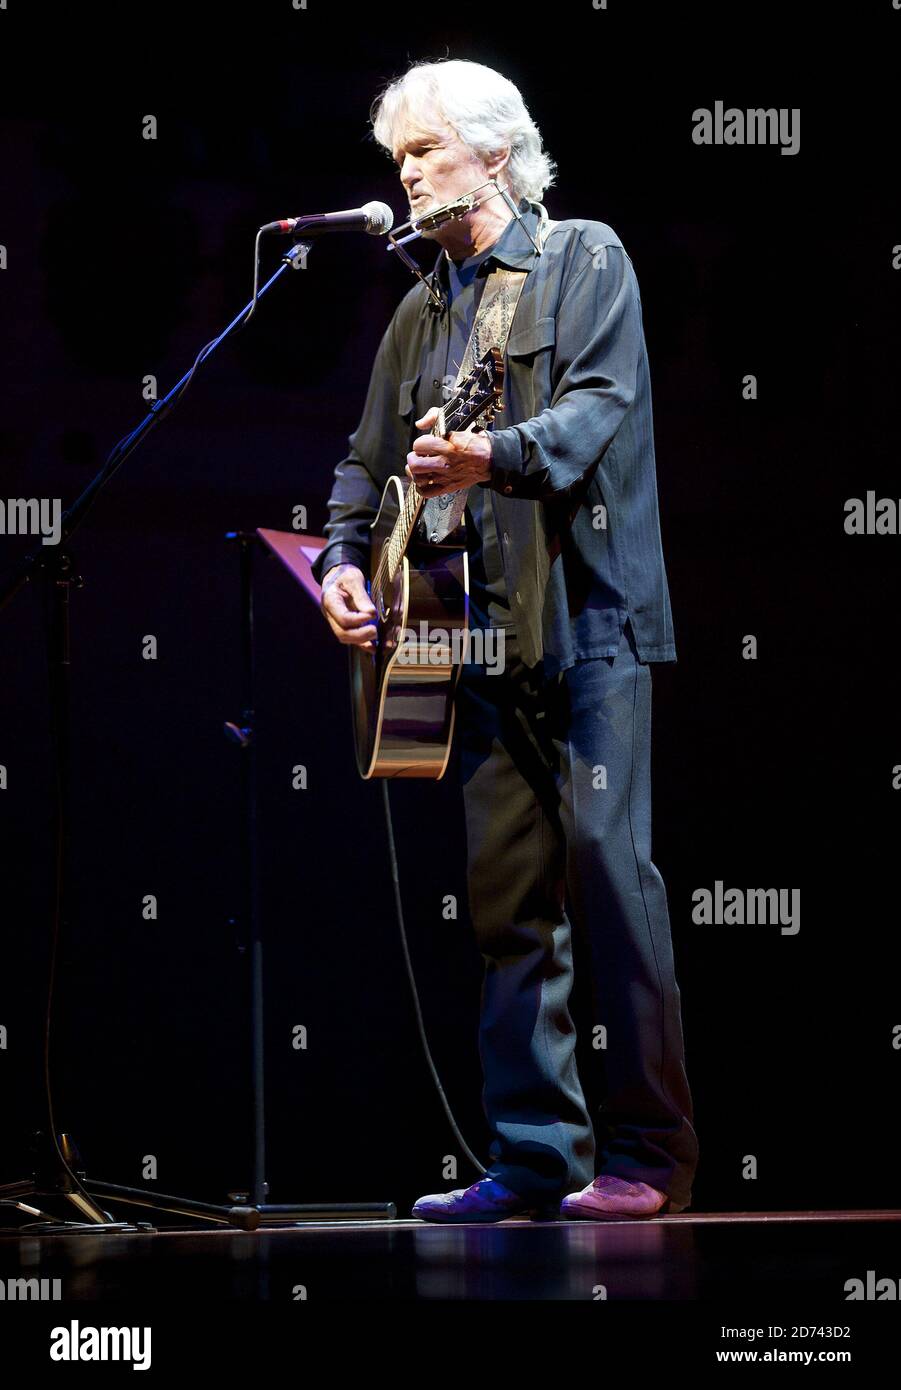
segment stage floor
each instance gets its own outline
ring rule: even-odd
[[[850,1280],[860,1279],[864,1300],[874,1279],[901,1280],[901,1210],[684,1214],[648,1220],[534,1222],[520,1217],[492,1225],[441,1225],[405,1219],[319,1221],[254,1231],[172,1226],[134,1232],[31,1233],[21,1229],[0,1235],[0,1281],[22,1278],[60,1280],[54,1295],[68,1301],[162,1303],[238,1300],[290,1303],[305,1298],[317,1301],[666,1300],[739,1302],[745,1312],[799,1294],[830,1304],[834,1314],[847,1302]]]

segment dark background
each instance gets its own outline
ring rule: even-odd
[[[897,498],[898,321],[897,52],[901,17],[886,0],[829,17],[821,6],[677,7],[564,0],[533,12],[514,4],[348,8],[339,4],[153,7],[46,6],[28,16],[13,0],[0,17],[3,74],[0,383],[0,495],[75,498],[118,438],[144,417],[143,376],[154,373],[163,395],[250,295],[254,229],[274,217],[385,200],[401,222],[405,205],[393,165],[366,133],[371,99],[412,60],[459,56],[496,66],[520,86],[560,172],[545,200],[551,216],[602,219],[620,234],[639,275],[653,384],[661,519],[679,662],[654,669],[654,859],[667,882],[700,1154],[695,1210],[866,1207],[896,1202],[894,1135],[898,1089],[898,791],[898,536],[846,536],[843,503],[868,491]],[[239,756],[221,732],[239,713],[238,559],[222,538],[228,528],[289,527],[297,504],[321,534],[333,470],[359,417],[373,354],[393,308],[413,282],[373,237],[322,240],[306,273],[287,275],[247,327],[199,373],[176,413],[118,473],[72,545],[86,582],[72,605],[73,871],[52,1056],[58,1127],[75,1132],[91,1176],[140,1185],[143,1155],[157,1155],[159,1189],[216,1201],[250,1181],[247,967],[228,922],[240,899]],[[444,1155],[458,1153],[463,1185],[475,1177],[449,1130],[421,1053],[394,914],[379,783],[359,780],[352,755],[345,651],[274,559],[259,565],[257,626],[262,906],[266,943],[268,1170],[272,1201],[398,1201],[445,1188]],[[40,600],[29,587],[0,615],[0,762],[8,767],[2,835],[3,1182],[24,1175],[27,1131],[42,1123],[41,1046],[50,924],[53,802]],[[467,1141],[487,1163],[476,1030],[481,963],[466,918],[461,810],[453,769],[442,783],[392,786],[407,928],[434,1058]],[[801,889],[801,932],[692,924],[692,892],[725,885]],[[692,111],[725,105],[801,108],[801,150],[693,145]],[[589,1003],[577,988],[584,1082],[594,1103]],[[4,573],[30,545],[0,536]],[[159,660],[142,660],[143,635],[157,635]],[[759,400],[741,399],[745,374],[758,376]],[[159,920],[143,921],[142,898],[157,895]],[[444,895],[458,895],[459,920],[443,920]],[[158,117],[158,140],[140,138],[144,115]],[[741,659],[745,634],[758,636],[758,660]],[[308,767],[308,790],[291,790],[296,763]],[[757,1181],[742,1178],[743,1156],[758,1157]],[[295,1024],[308,1028],[307,1050],[291,1048]]]

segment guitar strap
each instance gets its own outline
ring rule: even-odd
[[[493,345],[504,355],[512,323],[528,271],[495,267],[488,277],[455,385],[456,389],[482,355]],[[431,543],[440,543],[461,524],[471,488],[439,495],[425,500],[420,519],[424,534]],[[544,239],[557,223],[548,219],[545,213],[537,231],[539,249],[543,248]]]

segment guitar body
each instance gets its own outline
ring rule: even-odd
[[[378,611],[379,640],[373,653],[349,646],[352,713],[357,764],[361,777],[417,777],[441,779],[448,764],[454,727],[454,698],[468,631],[468,559],[463,541],[438,545],[411,541],[389,587],[383,592],[375,584],[383,551],[397,522],[410,480],[396,476],[389,478],[372,528],[370,595]]]

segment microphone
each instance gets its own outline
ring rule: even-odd
[[[297,234],[305,235],[330,231],[363,231],[369,234],[378,235],[388,232],[393,225],[394,216],[390,207],[382,202],[372,201],[359,208],[279,220],[264,225],[259,230],[264,233]]]

